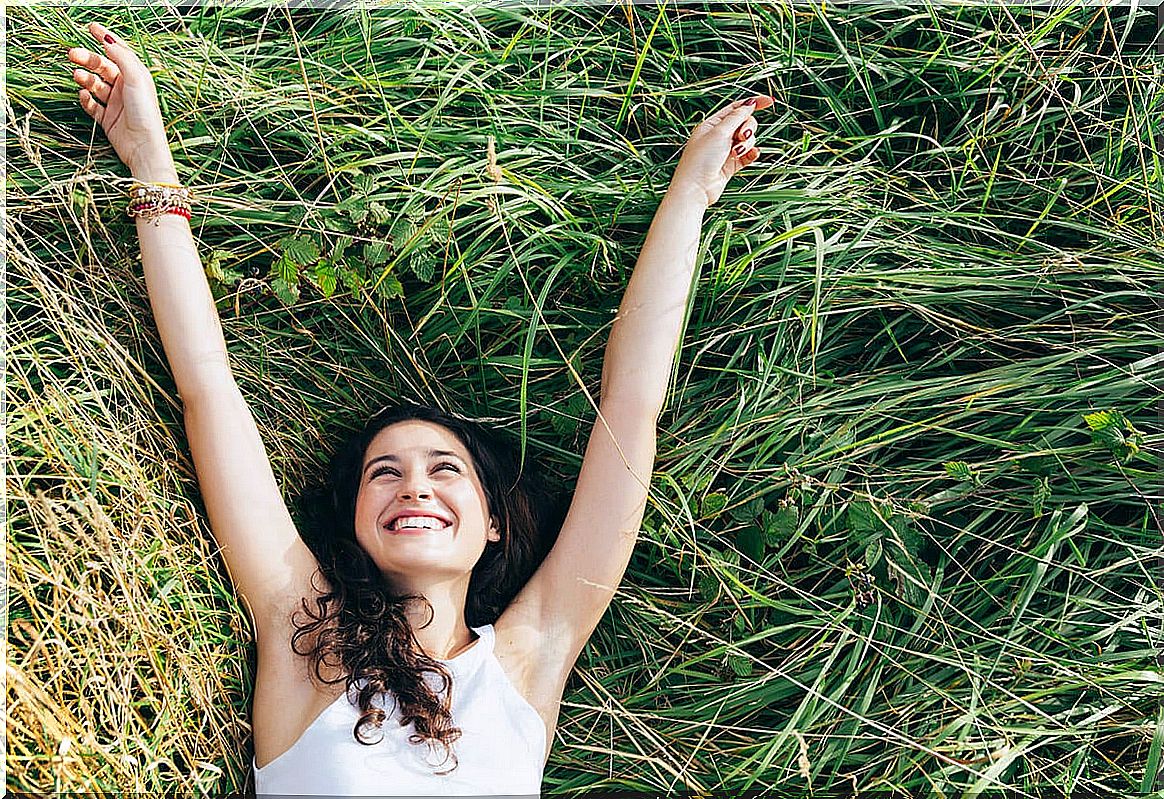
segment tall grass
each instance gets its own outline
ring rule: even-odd
[[[593,412],[606,331],[652,215],[691,126],[730,98],[768,92],[778,103],[760,117],[761,160],[738,176],[705,221],[701,273],[660,432],[659,458],[641,541],[624,584],[568,684],[545,789],[846,791],[900,795],[1128,795],[1158,790],[1162,748],[1160,446],[1161,335],[1157,305],[1164,251],[1161,60],[1145,47],[1151,13],[1068,4],[1047,7],[687,5],[440,6],[395,8],[116,8],[99,16],[151,58],[180,173],[202,199],[194,218],[237,377],[256,414],[288,498],[315,479],[336,437],[374,409],[402,397],[440,403],[509,427],[538,466],[571,480]],[[248,783],[252,634],[214,550],[184,442],[180,406],[152,323],[123,196],[128,174],[77,105],[63,51],[89,42],[82,28],[96,9],[9,8],[7,83],[8,532],[7,788],[24,791],[237,791]]]

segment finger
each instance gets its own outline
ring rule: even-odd
[[[114,83],[121,72],[115,63],[100,55],[83,48],[78,47],[69,49],[68,54],[69,60],[99,75],[109,84]]]
[[[136,52],[131,48],[119,37],[97,22],[92,22],[89,27],[90,33],[96,38],[104,43],[105,52],[108,59],[116,65],[123,74],[128,71],[131,75],[139,69],[145,69]]]
[[[740,142],[753,136],[758,126],[754,116],[748,118],[736,131],[733,138],[736,142]]]
[[[734,101],[712,115],[705,120],[706,125],[713,127],[717,125],[734,112],[738,111],[745,106],[746,99]]]
[[[731,152],[734,157],[741,157],[749,151],[757,146],[757,140],[750,135],[734,144]]]
[[[736,132],[742,130],[754,111],[754,106],[745,103],[731,110],[713,129],[714,133],[729,145],[735,139]]]
[[[758,148],[754,147],[738,158],[742,166],[746,167],[751,164],[759,157],[760,153]]]
[[[81,69],[77,69],[73,71],[73,79],[81,86],[88,89],[101,103],[108,103],[111,90],[111,86],[104,81],[99,76]]]
[[[100,124],[103,122],[104,112],[104,107],[97,103],[90,92],[86,89],[81,89],[79,93],[79,99],[81,107],[86,113]]]

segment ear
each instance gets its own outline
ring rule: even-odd
[[[499,542],[501,539],[501,535],[499,531],[496,517],[491,516],[489,529],[487,532],[487,540],[493,542]]]

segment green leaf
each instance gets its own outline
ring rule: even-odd
[[[90,192],[78,187],[74,187],[70,193],[70,203],[77,211],[78,215],[83,215],[86,210],[93,204],[93,199]]]
[[[733,520],[744,523],[751,523],[757,521],[763,511],[762,502],[758,511],[754,511],[754,501],[749,503],[737,504],[727,510]]]
[[[221,285],[229,287],[235,284],[243,278],[242,273],[236,270],[228,268],[222,269]]]
[[[1093,441],[1097,444],[1113,451],[1124,445],[1125,441],[1123,431],[1117,427],[1111,426],[1095,430],[1091,433]]]
[[[288,283],[280,277],[276,277],[271,282],[271,288],[273,292],[284,304],[289,306],[298,301],[299,295],[299,290],[298,285]]]
[[[912,577],[927,585],[930,579],[928,564],[909,561],[904,561],[899,558],[886,558],[889,564],[888,577],[896,586],[897,594],[908,604],[915,607],[921,605],[925,597],[925,589],[908,578]]]
[[[377,225],[383,225],[388,223],[392,216],[391,210],[379,202],[373,201],[368,207],[368,212],[372,222]]]
[[[292,260],[284,253],[273,263],[270,274],[272,278],[278,279],[288,286],[298,283],[298,264]]]
[[[1036,482],[1032,498],[1033,516],[1035,518],[1041,517],[1045,502],[1050,496],[1051,492],[1049,486],[1049,476],[1043,476]]]
[[[1122,426],[1125,422],[1121,412],[1117,410],[1104,410],[1082,415],[1085,422],[1092,431],[1101,431],[1109,428]]]
[[[389,256],[388,247],[384,241],[379,240],[367,243],[363,247],[364,262],[370,266],[376,266],[386,261]]]
[[[353,181],[353,185],[356,192],[363,195],[369,194],[375,190],[377,183],[374,176],[366,174],[357,174]]]
[[[424,282],[431,282],[434,276],[437,263],[437,254],[428,248],[421,248],[414,251],[411,256],[409,262],[410,268],[417,277],[419,279]]]
[[[450,233],[450,228],[447,220],[442,216],[438,216],[432,220],[426,231],[426,235],[432,242],[443,245],[448,240]]]
[[[299,265],[307,265],[315,262],[320,256],[320,250],[316,243],[306,236],[297,235],[284,237],[279,243],[281,251],[285,258]]]
[[[348,198],[336,204],[336,209],[349,215],[352,220],[357,223],[361,222],[368,216],[370,203],[367,200],[359,198]]]
[[[210,254],[205,263],[205,270],[207,277],[211,280],[221,282],[225,280],[225,274],[222,267],[222,262],[225,257],[229,257],[230,253],[222,250],[215,249]]]
[[[381,271],[372,277],[375,282],[375,292],[381,299],[388,300],[404,296],[403,286],[394,274],[385,274]]]
[[[557,435],[564,437],[576,432],[578,428],[581,408],[579,406],[585,402],[580,392],[575,392],[566,400],[555,403],[555,411],[550,420],[552,427]]]
[[[761,528],[754,526],[743,528],[736,536],[736,544],[741,553],[757,563],[762,562],[765,551],[765,535]]]
[[[969,464],[963,461],[949,461],[942,464],[948,476],[961,481],[972,481],[975,475]]]
[[[336,272],[333,266],[326,262],[320,262],[315,268],[314,272],[315,282],[325,297],[331,297],[337,286],[337,279]]]
[[[890,518],[890,524],[902,546],[911,559],[917,560],[924,541],[920,532],[911,522],[907,516],[896,514]]]
[[[579,391],[569,397],[566,403],[567,411],[576,419],[575,424],[575,429],[588,420],[592,418],[591,414],[593,409],[590,401],[585,394]]]
[[[364,283],[364,279],[357,271],[345,266],[337,268],[338,276],[350,293],[353,298],[359,297],[360,291]]]
[[[850,529],[853,533],[862,534],[879,532],[883,529],[875,510],[870,502],[862,500],[850,502],[847,511],[847,518]]]
[[[745,677],[750,676],[753,672],[753,663],[751,659],[745,656],[736,654],[729,654],[727,658],[728,665],[732,672],[741,677]]]
[[[1022,458],[1019,462],[1021,468],[1034,474],[1046,476],[1051,474],[1056,470],[1057,462],[1053,456],[1045,455]]]
[[[701,597],[706,601],[715,600],[721,587],[720,581],[714,575],[708,574],[703,574],[698,581],[698,587]]]
[[[398,249],[406,245],[414,236],[416,232],[416,226],[410,218],[406,217],[401,217],[396,220],[391,229],[389,235],[393,247]]]
[[[700,511],[702,517],[709,517],[717,515],[727,505],[727,496],[721,492],[715,492],[705,496],[701,502]]]
[[[899,593],[908,604],[918,606],[924,600],[926,591],[923,586],[928,586],[931,581],[931,573],[929,565],[918,556],[922,540],[921,536],[904,517],[897,516],[890,520],[895,529],[897,542],[886,552],[887,563],[891,565],[888,571],[888,577],[898,584]],[[906,577],[906,575],[921,583],[921,587]]]
[[[795,533],[798,528],[800,519],[798,506],[789,504],[784,507],[780,508],[774,513],[765,511],[762,516],[762,520],[766,538],[768,545],[775,547],[787,542]]]

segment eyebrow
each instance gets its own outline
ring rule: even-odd
[[[365,465],[362,472],[364,475],[375,464],[383,462],[400,462],[399,456],[389,454],[376,457]],[[464,463],[466,461],[457,453],[452,451],[438,450],[428,450],[425,454],[428,459],[443,457],[452,457],[456,458]]]

